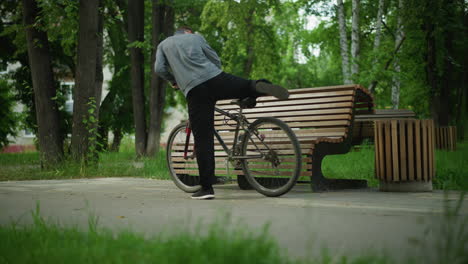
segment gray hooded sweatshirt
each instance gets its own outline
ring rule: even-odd
[[[214,50],[210,47],[202,36],[197,34],[184,34],[183,32],[177,31],[174,36],[169,37],[160,43],[157,48],[155,64],[155,71],[159,76],[173,84],[177,84],[182,92],[186,96],[192,88],[218,75],[222,72],[220,59]]]

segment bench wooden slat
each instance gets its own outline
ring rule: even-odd
[[[173,167],[177,169],[188,169],[186,168],[193,169],[198,169],[198,167],[197,163],[173,163]],[[250,167],[258,169],[259,168],[266,169],[270,169],[271,167],[271,163],[261,163],[259,164],[250,164]],[[295,164],[291,163],[285,163],[280,165],[279,169],[293,169],[295,168]],[[226,163],[218,163],[220,164],[215,164],[220,168],[226,168]],[[310,169],[312,168],[311,164],[306,164],[303,169],[305,170]],[[229,168],[231,169],[235,169],[230,163]]]
[[[354,95],[354,91],[353,90],[349,90],[336,92],[332,91],[333,92],[312,93],[308,93],[298,94],[292,93],[290,89],[290,95],[287,101],[295,100],[300,99],[326,98],[330,97],[331,98],[341,96],[350,96]],[[263,96],[258,98],[257,99],[257,105],[258,103],[269,102],[277,102],[282,101],[272,96]],[[217,105],[221,107],[224,105],[231,105],[233,100],[229,99],[225,100],[221,100],[217,102]]]
[[[295,154],[295,153],[292,149],[289,149],[285,150],[278,150],[276,151],[279,156],[281,156]],[[214,157],[227,157],[227,153],[223,151],[222,152],[221,149],[219,151],[215,151],[214,155],[216,156]],[[182,151],[178,152],[171,152],[171,157],[182,157],[184,156],[184,152]],[[304,151],[303,155],[309,154],[307,152],[306,154],[307,149],[304,149]],[[252,155],[257,153],[251,153]],[[249,154],[250,153],[246,154],[249,155]]]
[[[173,157],[172,160],[174,162],[183,162],[188,163],[193,162],[191,163],[196,163],[196,159],[190,159],[186,160],[182,157]],[[226,158],[220,157],[215,157],[215,163],[221,164],[219,163],[221,163],[225,164],[226,160]],[[310,157],[306,156],[302,156],[302,158],[301,158],[303,163],[311,163],[312,161],[312,159]],[[283,161],[286,162],[293,162],[296,160],[293,158],[283,158]]]
[[[282,142],[273,144],[269,143],[268,142],[268,146],[277,150],[281,149],[282,150],[288,150],[292,148],[292,144],[280,144],[284,142],[285,141]],[[303,147],[301,144],[301,150],[309,152],[307,151],[311,149],[312,149],[312,144],[303,144]],[[175,151],[173,152],[182,152],[185,150],[185,146],[174,146],[173,150]],[[215,151],[219,151],[224,150],[222,146],[219,144],[215,144],[214,147]],[[257,147],[261,150],[265,150],[265,147],[258,144]],[[252,145],[251,148],[249,145],[248,149],[255,149],[255,146]]]
[[[179,169],[175,169],[177,170],[173,170],[178,174],[186,174],[191,175],[198,176],[199,174],[198,170],[191,170]],[[228,171],[226,170],[216,169],[215,171],[215,175],[217,176],[222,175],[228,175]],[[241,170],[234,170],[234,169],[229,171],[229,174],[234,175],[244,175],[243,171]],[[311,172],[309,171],[301,171],[300,174],[300,176],[311,176]],[[287,177],[291,177],[288,175],[282,175],[280,176]]]
[[[330,133],[322,133],[322,136],[314,136],[302,135],[298,137],[297,138],[300,144],[302,149],[313,149],[316,142],[321,139],[326,138],[328,139],[337,141],[342,140],[342,136],[331,136]],[[174,149],[181,150],[185,149],[185,143],[178,143],[180,144],[176,144]],[[275,143],[289,143],[289,139],[277,139],[279,140],[274,140]],[[226,140],[225,143],[228,147],[229,149],[232,145],[234,140]],[[193,142],[190,142],[188,150],[191,151],[193,150]],[[215,146],[221,146],[219,142],[215,141]]]
[[[342,103],[333,103],[321,104],[303,105],[295,106],[293,110],[290,106],[269,107],[257,109],[255,108],[250,109],[246,109],[242,112],[244,113],[256,113],[263,112],[261,113],[273,112],[277,112],[288,111],[295,110],[293,111],[304,110],[325,109],[326,109],[348,108],[353,106],[353,102],[346,102]]]
[[[296,111],[293,109],[287,112],[257,113],[249,113],[245,114],[246,118],[252,119],[253,118],[255,119],[261,117],[273,117],[281,119],[285,117],[306,116],[333,116],[337,114],[352,114],[352,108],[339,108],[337,109],[318,109],[306,111]],[[223,120],[226,118],[220,114],[215,114],[215,120]]]
[[[329,121],[307,122],[291,122],[287,123],[290,128],[296,128],[325,127],[340,127],[349,126],[350,122],[349,120],[339,120],[335,121]],[[231,131],[229,130],[235,131],[236,127],[228,125],[224,126],[217,126],[216,128],[220,130],[227,131]],[[265,129],[274,128],[277,126],[262,126]]]
[[[339,136],[344,134],[347,132],[347,128],[343,127],[339,128],[320,128],[314,129],[310,128],[300,129],[293,129],[293,132],[298,136],[302,135],[322,137],[329,135],[332,136]],[[220,136],[224,139],[225,138],[227,139],[234,136],[235,133],[231,131],[219,131]],[[263,131],[262,133],[266,135],[277,134],[275,131]]]
[[[318,121],[304,120],[297,120],[297,118],[292,118],[290,119],[286,119],[289,121],[283,121],[288,124],[289,128],[302,127],[322,127],[345,126],[349,126],[351,120],[347,119],[337,120],[322,120]],[[229,121],[226,125],[226,123],[222,121],[218,121],[214,123],[216,124],[220,124],[215,126],[219,130],[228,130],[232,128],[235,129],[236,122],[234,121]],[[267,126],[262,126],[265,127]]]
[[[376,109],[374,113],[372,114],[358,114],[355,116],[355,120],[360,121],[371,121],[383,119],[398,118],[409,118],[414,117],[416,116],[414,112],[410,110],[404,109]]]
[[[347,114],[342,114],[338,115],[333,115],[311,116],[303,116],[289,117],[285,117],[281,118],[282,121],[286,123],[293,122],[298,122],[305,121],[303,122],[312,121],[322,121],[343,120],[349,120],[351,119],[351,115]],[[219,121],[215,121],[215,126],[223,125],[226,123],[224,120],[217,120]],[[230,121],[226,121],[231,125],[235,125],[237,123],[233,120],[228,120]],[[255,118],[246,119],[251,123],[255,121]]]
[[[350,90],[355,91],[358,86],[359,85],[347,85],[327,86],[323,87],[303,88],[290,90],[290,93],[294,94],[303,93],[307,93],[326,92],[336,92]]]
[[[329,103],[342,102],[350,102],[354,99],[352,96],[338,96],[340,97],[324,98],[315,99],[293,100],[276,101],[257,103],[254,109],[261,112],[263,108],[274,106],[277,107],[282,106],[286,106],[295,107],[299,105],[309,105],[314,104],[321,105]],[[226,110],[238,109],[240,106],[233,104],[217,106],[221,109]]]

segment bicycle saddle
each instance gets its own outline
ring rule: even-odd
[[[230,102],[233,104],[238,105],[243,109],[254,108],[256,105],[256,98],[254,97],[246,97],[246,98],[234,100]]]

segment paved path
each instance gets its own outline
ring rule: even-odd
[[[279,198],[267,198],[253,191],[241,191],[235,184],[215,185],[217,199],[208,201],[197,201],[189,199],[189,195],[180,191],[169,181],[134,178],[105,178],[97,179],[4,182],[0,182],[0,225],[16,221],[30,224],[32,212],[39,200],[42,215],[66,225],[86,226],[89,216],[93,214],[99,216],[99,225],[117,230],[129,228],[149,235],[184,228],[193,230],[200,223],[211,223],[227,214],[231,215],[232,222],[240,221],[256,232],[262,228],[266,223],[270,223],[270,233],[291,256],[302,257],[317,256],[325,246],[332,255],[344,254],[354,256],[383,251],[392,256],[398,258],[417,254],[418,250],[409,242],[418,239],[431,243],[440,239],[440,235],[424,235],[424,229],[437,227],[443,217],[444,194],[439,191],[428,193],[385,193],[375,190],[311,193],[308,185],[295,187],[291,192]],[[468,197],[466,197],[460,217],[468,218]],[[456,191],[448,195],[449,204],[454,205],[459,195]]]

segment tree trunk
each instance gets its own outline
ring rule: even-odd
[[[23,0],[23,20],[25,27],[28,51],[29,62],[30,66],[34,92],[34,98],[38,128],[38,136],[40,156],[42,165],[46,167],[52,166],[60,162],[63,158],[63,141],[61,136],[59,112],[54,98],[56,97],[56,88],[54,83],[47,33],[34,27],[38,15],[40,11],[35,0]]]
[[[78,161],[88,161],[92,156],[95,149],[98,115],[97,117],[96,84],[96,76],[98,47],[99,17],[99,1],[87,0],[81,0],[79,3],[79,20],[78,43],[76,83],[74,93],[73,120],[73,128],[71,142],[71,152],[74,159]]]
[[[457,112],[457,120],[458,130],[457,134],[460,140],[465,140],[467,126],[468,120],[468,51],[465,49],[462,55],[462,67],[460,85],[460,91],[458,94],[459,102]],[[462,10],[461,14],[465,31],[464,35],[461,36],[468,36],[468,13],[463,11]]]
[[[105,140],[107,144],[107,139],[101,137],[107,137],[107,131],[103,131],[99,125],[100,108],[101,104],[103,83],[103,21],[103,16],[102,12],[103,4],[103,0],[99,0],[99,11],[100,9],[98,20],[98,37],[96,59],[96,74],[95,87],[96,109],[96,114],[97,120],[95,125],[97,130],[96,135],[96,151],[92,154],[94,154],[94,159],[98,161],[98,152],[108,149],[99,143],[104,140]]]
[[[160,137],[163,119],[165,96],[166,92],[165,90],[167,85],[165,81],[156,74],[154,70],[154,65],[157,46],[163,39],[173,34],[174,20],[174,13],[172,5],[172,2],[168,4],[157,0],[153,0],[153,4],[152,21],[153,25],[152,34],[152,48],[153,46],[151,61],[151,68],[150,99],[150,116],[146,155],[153,156],[159,152],[160,142]]]
[[[394,67],[395,73],[393,77],[392,86],[391,98],[392,104],[392,109],[399,109],[400,98],[401,74],[400,75],[401,70],[400,66],[398,53],[395,54]],[[404,7],[404,0],[399,0],[397,18],[397,29],[395,41],[395,47],[397,48],[400,43],[403,39],[404,35],[402,20],[402,15],[401,13]]]
[[[383,15],[385,4],[385,0],[379,0],[377,17],[376,20],[376,30],[374,42],[374,46],[373,47],[374,51],[377,51],[380,46],[381,42],[381,35],[382,23]],[[373,61],[376,62],[376,60]]]
[[[110,151],[113,152],[118,152],[120,147],[121,141],[123,137],[123,134],[120,128],[117,128],[113,130],[113,135],[114,135],[112,144],[110,148]]]
[[[97,148],[100,152],[109,150],[108,149],[108,136],[109,130],[108,126],[102,125],[100,125],[98,129],[98,141],[99,143]]]
[[[437,125],[438,124],[439,116],[439,102],[438,98],[439,94],[439,87],[437,79],[436,60],[436,43],[434,35],[434,30],[435,26],[434,26],[433,22],[429,20],[425,22],[426,38],[426,53],[427,51],[426,58],[426,74],[427,82],[429,86],[429,90],[431,101],[431,109],[432,117]]]
[[[377,69],[376,68],[378,64],[377,53],[379,50],[381,42],[381,37],[382,21],[383,17],[384,7],[385,0],[379,0],[377,17],[376,20],[376,30],[373,49],[376,57],[375,57],[373,61],[374,73]],[[374,93],[374,89],[375,87],[371,84],[369,87],[369,91],[373,94]]]
[[[246,24],[247,28],[246,33],[247,55],[246,60],[244,66],[244,77],[247,78],[249,77],[252,70],[252,68],[254,61],[255,56],[254,47],[254,27],[253,23],[255,10],[253,8],[249,10],[249,14],[246,19]]]
[[[337,0],[337,15],[339,23],[340,39],[340,49],[342,60],[342,68],[343,80],[344,84],[350,84],[351,82],[349,70],[349,62],[348,47],[348,43],[346,31],[346,24],[344,10],[343,0]]]
[[[110,126],[111,125],[108,119],[106,119],[104,115],[112,115],[112,108],[113,110],[116,95],[115,91],[111,90],[104,99],[100,107],[100,112],[99,125],[98,132],[99,130],[98,142],[100,146],[98,148],[99,151],[106,150],[108,149],[108,134]]]
[[[103,14],[99,11],[98,24],[98,33],[96,59],[95,93],[96,101],[96,116],[99,117],[99,113],[102,96],[103,76]],[[99,9],[102,10],[103,6],[103,0],[99,0]]]
[[[459,105],[458,103],[459,108],[457,110],[457,131],[458,139],[463,140],[465,140],[465,136],[468,119],[468,95],[467,91],[468,83],[467,81],[468,77],[465,77],[468,75],[467,66],[467,62],[466,62],[468,59],[465,59],[464,66],[463,65],[464,78],[463,76],[460,85],[462,86],[458,95],[459,97]]]
[[[446,9],[446,18],[447,24],[445,25],[444,40],[445,51],[444,62],[444,72],[442,78],[442,82],[439,99],[440,103],[440,109],[438,121],[439,126],[449,126],[451,119],[450,115],[451,95],[451,90],[455,85],[453,78],[455,70],[453,63],[455,59],[454,54],[453,44],[454,34],[452,27],[453,27],[454,5],[453,0],[445,0],[443,3],[444,9]]]
[[[360,34],[359,23],[360,17],[359,19],[360,7],[360,0],[353,0],[352,3],[352,34],[351,39],[352,37],[351,50],[352,59],[351,70],[351,77],[354,82],[356,82],[359,78],[359,68],[360,46]]]
[[[144,56],[141,48],[132,47],[134,48],[130,48],[131,66],[131,78],[132,94],[133,112],[135,128],[135,148],[137,157],[145,155],[147,144],[147,133],[145,107],[144,86],[144,71],[143,67],[144,63]],[[128,2],[128,34],[130,43],[137,41],[144,41],[144,0],[133,0]]]

